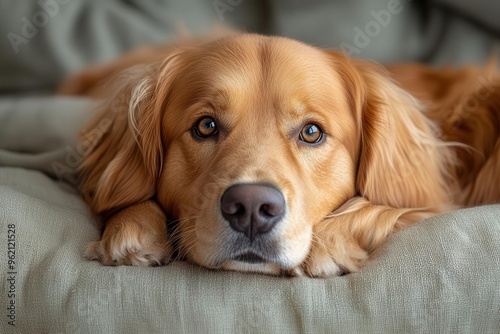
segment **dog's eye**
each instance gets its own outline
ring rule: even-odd
[[[315,144],[320,142],[323,138],[323,132],[319,126],[315,124],[311,123],[306,125],[302,128],[302,129],[299,135],[299,140],[309,144]]]
[[[200,138],[208,138],[217,134],[218,130],[217,125],[213,118],[209,117],[206,117],[202,118],[194,124],[193,129],[194,133]]]

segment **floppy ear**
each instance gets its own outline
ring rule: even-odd
[[[439,139],[435,126],[423,113],[422,107],[413,97],[390,80],[388,76],[372,64],[357,65],[364,79],[365,94],[363,103],[358,111],[361,115],[361,148],[357,179],[357,186],[361,195],[375,204],[392,206],[397,208],[438,207],[445,205],[451,201],[448,189],[447,172],[453,161],[452,153],[447,145]]]
[[[84,198],[90,206],[93,213],[104,216],[111,214],[132,204],[144,201],[154,196],[158,177],[161,172],[164,150],[162,142],[161,124],[163,110],[172,78],[175,59],[175,54],[162,63],[150,65],[139,65],[119,75],[114,81],[118,83],[115,92],[104,106],[101,114],[84,131],[81,141],[83,146],[88,147],[88,151],[80,167],[81,187]]]
[[[424,116],[422,106],[408,93],[396,85],[380,67],[372,63],[353,61],[346,58],[337,64],[346,87],[346,92],[349,96],[358,126],[359,145],[356,187],[359,193],[373,204],[391,206],[397,208],[440,207],[450,202],[448,187],[447,173],[449,166],[453,161],[453,156],[448,146],[439,139],[434,125]]]

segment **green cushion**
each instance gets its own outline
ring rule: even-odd
[[[95,262],[86,261],[82,256],[86,243],[99,238],[99,233],[79,195],[67,184],[56,181],[37,171],[3,167],[0,171],[0,238],[3,247],[0,252],[2,308],[0,333],[297,333],[405,333],[409,332],[432,333],[497,333],[500,325],[500,205],[485,206],[458,211],[431,218],[394,235],[376,253],[368,264],[358,273],[330,279],[280,278],[261,275],[209,270],[183,262],[155,268],[123,267],[105,267]],[[8,298],[6,291],[10,290],[7,243],[11,223],[15,225],[15,298]],[[7,306],[11,299],[15,301],[15,328],[9,325]]]

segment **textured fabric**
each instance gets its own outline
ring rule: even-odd
[[[39,170],[44,172],[53,177],[73,183],[75,170],[82,158],[84,151],[77,143],[77,138],[79,131],[90,119],[94,113],[98,102],[83,98],[47,97],[2,97],[0,101],[0,166],[20,167]]]
[[[17,333],[343,333],[498,333],[500,325],[500,205],[462,210],[429,219],[395,235],[377,252],[361,272],[331,279],[281,278],[231,272],[213,271],[181,262],[160,268],[106,267],[82,259],[85,244],[100,237],[84,204],[69,186],[50,179],[40,172],[0,167],[0,239],[2,243],[0,254],[0,276],[2,300],[1,334],[15,332],[5,315],[9,299],[6,294],[10,287],[7,265],[8,224],[15,224],[15,324]]]
[[[217,24],[237,25],[248,30],[256,30],[260,20],[256,3],[252,1],[243,1],[235,8],[230,6],[231,11],[225,11],[219,16],[212,1],[198,0],[168,0],[154,1],[132,0],[34,0],[30,1],[0,1],[0,80],[0,91],[14,91],[52,88],[66,75],[92,63],[98,63],[108,61],[133,48],[144,45],[170,42],[181,30],[186,30],[193,34],[207,33]]]
[[[66,75],[92,63],[106,62],[133,48],[148,44],[164,43],[173,39],[181,27],[193,34],[208,33],[214,26],[227,25],[246,31],[288,36],[321,47],[342,49],[353,56],[387,62],[419,60],[441,65],[450,63],[483,62],[491,52],[500,32],[497,19],[500,8],[500,1],[437,0],[423,1],[399,0],[316,0],[312,2],[297,0],[213,0],[171,0],[153,1],[131,0],[55,0],[5,1],[0,2],[0,91],[46,90],[52,88]]]

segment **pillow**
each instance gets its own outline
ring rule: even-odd
[[[360,272],[330,279],[284,278],[242,273],[210,270],[182,262],[155,268],[129,267],[105,267],[96,262],[86,261],[82,256],[86,243],[99,239],[99,232],[78,193],[66,183],[56,181],[37,171],[3,167],[0,171],[0,238],[3,244],[0,254],[3,313],[0,329],[2,333],[18,332],[83,333],[93,332],[192,333],[227,333],[250,332],[268,333],[315,332],[365,332],[376,333],[429,332],[460,332],[495,333],[500,325],[500,205],[483,206],[449,213],[428,219],[392,236]]]

